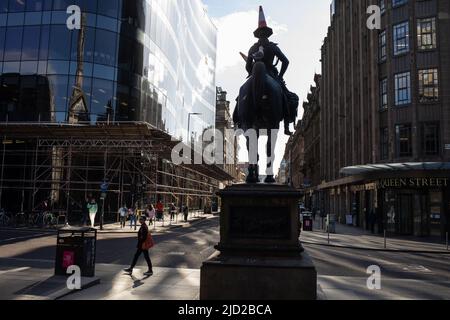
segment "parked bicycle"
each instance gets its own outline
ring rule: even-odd
[[[43,211],[45,212],[34,212],[29,215],[28,220],[28,224],[29,226],[33,226],[41,228],[44,228],[53,227],[57,225],[57,217],[52,213],[48,211]]]
[[[46,227],[52,227],[56,226],[58,222],[57,223],[57,218],[53,213],[49,212],[44,212],[43,217],[43,226]]]
[[[9,226],[11,222],[11,218],[8,214],[4,209],[0,209],[0,226],[4,227]]]

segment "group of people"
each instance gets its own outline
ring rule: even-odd
[[[134,229],[137,230],[137,222],[140,217],[143,216],[149,221],[149,225],[151,225],[157,221],[164,221],[164,212],[165,208],[162,202],[158,201],[156,205],[151,204],[147,206],[143,212],[139,212],[139,210],[135,208],[129,208],[124,204],[119,210],[120,224],[122,229],[126,227],[127,220],[131,221],[130,222],[130,229]],[[179,213],[183,213],[185,222],[188,220],[189,210],[188,206],[180,206],[179,212],[174,203],[169,204],[170,221],[174,221]]]
[[[139,217],[139,222],[141,226],[138,232],[138,236],[137,249],[131,264],[129,268],[124,269],[125,273],[132,275],[140,256],[144,255],[148,268],[147,272],[143,274],[148,277],[153,276],[153,267],[149,252],[149,247],[147,243],[149,236],[151,239],[151,233],[146,223],[147,219],[149,220],[151,225],[156,220],[163,219],[164,213],[164,206],[160,200],[156,205],[157,206],[149,205],[144,212],[144,214]],[[132,223],[136,221],[137,217],[136,209],[127,209],[125,205],[119,210],[121,221],[121,227],[124,228],[126,224],[127,217],[130,217],[130,228],[132,228]],[[173,221],[178,213],[178,211],[174,203],[169,204],[170,219]],[[180,212],[183,212],[185,221],[187,221],[189,212],[188,206],[180,206]],[[136,230],[136,223],[135,228]]]

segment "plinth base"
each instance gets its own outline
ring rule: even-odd
[[[203,263],[201,270],[201,277],[200,300],[207,300],[317,300],[317,272],[311,259],[307,253],[303,252],[301,257],[295,258],[291,257],[287,258],[272,258],[254,257],[250,258],[240,257],[224,257],[218,255]]]
[[[215,248],[220,252],[202,264],[201,277],[200,299],[207,300],[317,300],[317,272],[311,259],[303,249],[299,241],[300,231],[300,224],[298,210],[298,203],[301,195],[297,190],[284,185],[243,184],[230,186],[218,193],[222,200],[222,208],[220,218],[220,242]]]

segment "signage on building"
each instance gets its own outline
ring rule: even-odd
[[[368,184],[352,186],[351,189],[351,191],[354,192],[367,191],[376,190],[377,186],[377,184],[375,183],[370,183]]]
[[[378,184],[378,188],[382,189],[391,188],[413,188],[436,187],[445,187],[449,186],[450,180],[449,178],[398,178],[396,179],[386,179],[380,180]]]

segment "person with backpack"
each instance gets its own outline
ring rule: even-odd
[[[138,237],[137,250],[132,262],[131,267],[123,270],[131,275],[138,261],[139,257],[143,254],[148,266],[148,271],[143,274],[146,276],[153,276],[153,268],[151,260],[149,254],[149,250],[153,245],[153,240],[150,232],[146,223],[146,216],[141,216],[139,220],[141,226],[138,233]]]

